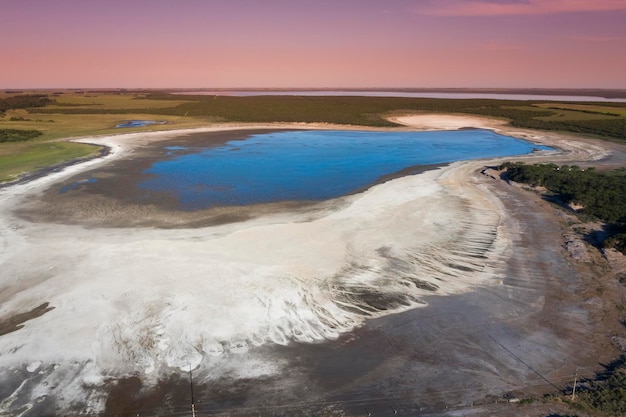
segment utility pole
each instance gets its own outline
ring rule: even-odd
[[[194,393],[193,388],[192,373],[191,364],[189,367],[190,391],[191,391],[191,407],[192,417],[195,417],[195,410]]]
[[[577,366],[576,370],[574,382],[573,387],[571,400],[574,401],[575,399],[575,395],[577,380],[578,372],[578,368]]]

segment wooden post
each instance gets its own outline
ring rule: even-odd
[[[576,368],[576,370],[574,382],[573,387],[571,400],[574,401],[575,399],[575,395],[577,380],[578,368]]]
[[[189,375],[190,382],[191,398],[191,407],[192,417],[195,417],[195,411],[194,394],[193,390],[192,371],[191,366],[190,364]]]

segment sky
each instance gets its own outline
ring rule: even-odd
[[[626,89],[626,0],[0,0],[0,88],[425,88],[593,88]]]

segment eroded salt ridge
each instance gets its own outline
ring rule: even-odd
[[[91,364],[75,374],[74,379],[88,379],[92,385],[110,375],[148,374],[156,376],[173,368],[186,369],[206,363],[227,362],[235,355],[250,351],[250,347],[270,343],[330,341],[360,325],[366,319],[424,305],[424,295],[459,293],[497,276],[497,269],[505,253],[498,237],[500,214],[487,197],[475,202],[476,189],[470,187],[451,191],[436,182],[439,170],[417,176],[401,178],[372,188],[364,194],[347,198],[337,211],[309,222],[290,215],[191,231],[171,230],[89,230],[74,226],[23,223],[13,228],[15,246],[4,246],[3,269],[16,278],[12,284],[29,283],[2,304],[2,316],[44,299],[56,308],[0,340],[0,368],[23,369],[37,359],[48,378],[56,379],[68,373],[68,363]],[[278,372],[270,366],[257,368],[258,372]]]

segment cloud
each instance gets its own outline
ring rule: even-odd
[[[591,12],[601,12],[621,10],[626,10],[626,0],[500,0],[438,0],[436,1],[422,1],[416,8],[416,12],[420,14],[444,16],[491,16],[514,15],[528,15]]]

